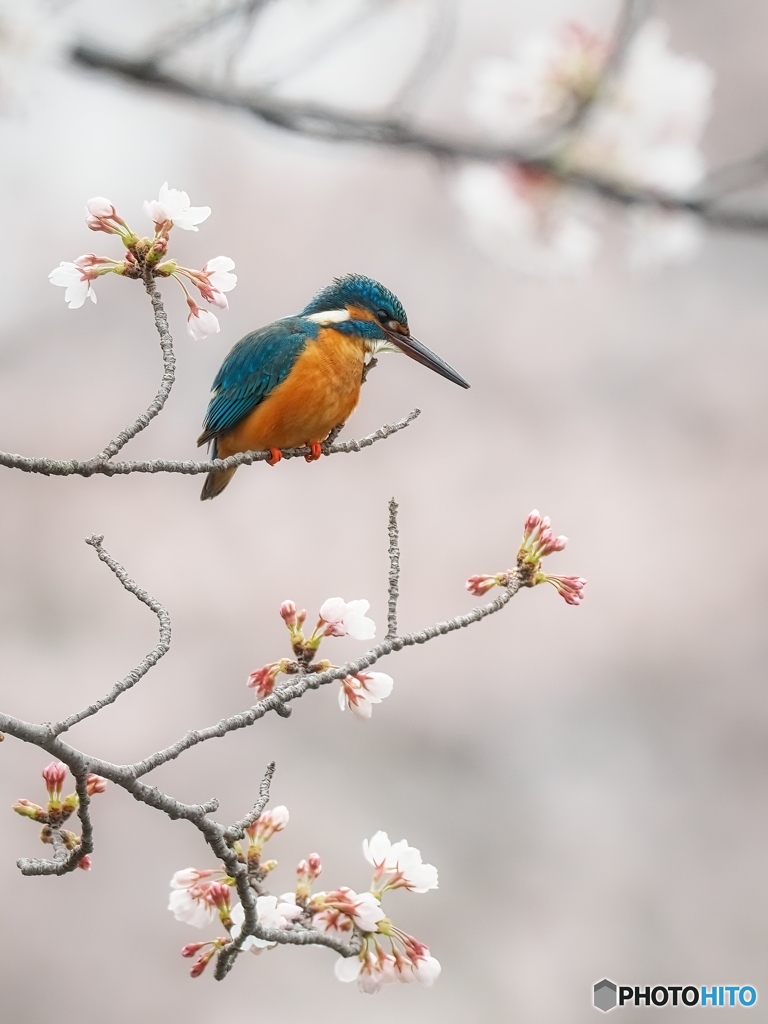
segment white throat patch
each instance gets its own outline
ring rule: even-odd
[[[341,310],[329,310],[307,315],[304,318],[314,322],[322,326],[328,326],[332,324],[350,320],[350,312],[346,309]]]

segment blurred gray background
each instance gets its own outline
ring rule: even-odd
[[[57,718],[100,695],[156,643],[155,618],[119,586],[82,540],[95,530],[136,580],[169,608],[175,630],[172,651],[139,687],[71,735],[74,744],[115,762],[132,761],[249,704],[248,672],[287,653],[278,605],[289,596],[313,613],[326,596],[368,597],[382,636],[386,617],[386,502],[394,494],[401,505],[402,629],[416,628],[471,608],[465,578],[511,566],[525,515],[536,505],[572,540],[550,569],[589,579],[584,606],[570,609],[548,587],[524,592],[498,617],[382,663],[395,679],[395,691],[366,724],[338,712],[335,686],[305,697],[288,722],[271,715],[256,727],[198,748],[152,778],[182,800],[221,799],[220,818],[234,820],[250,806],[266,762],[277,760],[273,799],[290,807],[291,824],[270,846],[277,892],[291,887],[295,862],[318,849],[327,886],[369,884],[360,841],[380,828],[410,841],[441,871],[439,892],[395,895],[389,906],[398,924],[430,945],[444,972],[434,989],[390,985],[372,998],[334,980],[332,952],[283,948],[241,962],[225,983],[189,979],[179,947],[202,936],[166,911],[169,876],[180,867],[213,865],[198,835],[111,789],[96,800],[94,869],[61,879],[22,879],[14,860],[40,854],[35,825],[9,811],[15,798],[42,799],[43,753],[7,738],[0,748],[1,1019],[14,1024],[157,1021],[404,1022],[592,1022],[591,985],[605,975],[622,984],[752,984],[768,1000],[766,592],[768,239],[712,233],[696,261],[651,277],[632,277],[608,247],[592,275],[572,283],[521,279],[472,248],[437,167],[425,157],[307,141],[261,125],[247,116],[148,93],[30,55],[5,81],[0,158],[0,448],[23,454],[87,458],[146,406],[159,380],[160,360],[149,305],[138,283],[101,280],[98,305],[70,312],[45,277],[52,267],[89,250],[116,255],[116,241],[86,232],[81,211],[88,196],[106,195],[143,231],[141,204],[166,180],[214,212],[198,234],[173,232],[173,254],[193,267],[222,252],[236,261],[239,280],[219,335],[197,344],[186,337],[182,297],[170,281],[164,288],[179,360],[178,383],[163,415],[125,451],[126,457],[192,458],[211,380],[225,352],[247,330],[299,309],[334,275],[354,270],[381,279],[401,297],[415,333],[471,380],[467,393],[405,359],[382,357],[345,436],[359,436],[420,406],[424,414],[409,430],[358,455],[241,469],[221,499],[199,503],[200,478],[47,479],[4,469],[0,475],[0,684],[3,710],[37,721]],[[717,73],[714,115],[704,145],[712,165],[757,149],[768,137],[768,13],[756,0],[668,0],[656,8],[672,27],[672,48],[704,59]],[[515,31],[575,16],[605,29],[617,11],[612,2],[474,0],[460,7],[457,54],[432,102],[438,114],[459,119],[467,69],[478,54],[506,51]],[[56,29],[130,49],[162,15],[171,24],[191,4],[83,4],[56,7]],[[407,47],[394,33],[370,81],[403,68]],[[328,97],[352,80],[342,61],[324,70]],[[352,656],[363,644],[329,640],[328,657]],[[621,1020],[646,1020],[650,1011],[623,1009]],[[681,1012],[666,1007],[653,1019],[674,1021]]]

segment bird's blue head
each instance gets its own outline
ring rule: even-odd
[[[388,289],[380,283],[370,278],[355,273],[334,279],[332,284],[321,290],[302,311],[301,316],[314,316],[327,312],[348,310],[352,320],[372,320],[383,325],[388,330],[407,335],[409,333],[406,313],[399,299]]]
[[[357,336],[370,353],[389,350],[402,352],[462,387],[469,387],[466,381],[448,364],[410,334],[406,313],[399,299],[387,288],[373,279],[357,274],[349,274],[334,280],[332,284],[321,290],[299,314],[326,326],[334,325],[340,332]]]

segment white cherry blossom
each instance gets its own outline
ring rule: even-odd
[[[420,983],[426,987],[431,987],[440,975],[441,971],[441,966],[438,960],[430,955],[428,955],[417,960],[413,966],[413,974]]]
[[[231,258],[219,255],[206,263],[201,273],[207,279],[208,288],[200,288],[204,298],[222,308],[228,308],[228,303],[223,293],[231,291],[237,285],[237,276],[230,272],[235,268],[235,263]]]
[[[348,676],[342,681],[339,693],[339,704],[342,711],[348,708],[358,719],[371,719],[373,705],[379,703],[392,693],[393,685],[393,678],[384,673],[363,671],[353,676]]]
[[[321,930],[331,933],[343,933],[349,930],[346,922],[338,919],[338,915],[327,911],[336,911],[352,920],[362,932],[376,932],[378,922],[387,918],[379,899],[370,892],[359,894],[346,887],[341,887],[335,891],[315,894],[309,906],[314,916],[315,925]]]
[[[343,636],[348,634],[355,639],[362,640],[372,639],[375,635],[375,623],[365,614],[371,606],[369,601],[362,599],[346,602],[341,598],[328,598],[320,608],[319,617],[326,626],[325,633],[329,636]]]
[[[407,839],[392,843],[386,832],[379,831],[369,840],[363,840],[363,855],[374,868],[374,878],[376,883],[386,875],[390,875],[382,887],[382,891],[388,888],[405,888],[417,893],[423,893],[438,888],[438,871],[432,864],[424,864],[419,850],[408,845]]]
[[[257,922],[265,928],[282,930],[287,927],[290,922],[301,916],[303,909],[295,904],[295,894],[289,893],[279,897],[273,896],[261,896],[256,899]],[[232,935],[235,939],[239,937],[245,918],[245,912],[241,903],[231,910],[231,918],[235,925],[232,930]],[[243,949],[259,953],[261,949],[276,945],[275,943],[250,935],[245,940]]]
[[[170,894],[168,908],[177,920],[191,925],[201,929],[219,918],[217,908],[205,898],[205,888],[199,887],[173,889]]]
[[[198,341],[202,340],[206,337],[219,332],[220,328],[219,321],[213,313],[200,307],[189,297],[187,301],[190,310],[187,321],[188,333],[193,339]]]
[[[360,990],[371,995],[379,990],[384,984],[396,981],[407,983],[417,981],[426,987],[431,987],[440,975],[441,967],[437,959],[431,956],[427,947],[403,933],[396,932],[395,936],[400,944],[404,946],[404,953],[396,945],[392,953],[381,948],[376,941],[368,942],[359,956],[337,960],[334,966],[335,977],[346,984],[357,980]]]
[[[191,207],[188,193],[169,188],[166,181],[160,189],[158,200],[145,201],[144,210],[159,230],[165,224],[169,222],[174,226],[187,230],[198,231],[197,225],[205,221],[210,215],[211,211],[210,207]]]
[[[76,263],[63,262],[48,275],[52,284],[66,288],[64,297],[70,309],[80,308],[89,297],[96,304],[97,298],[92,285],[92,278],[88,273],[86,268],[79,267]]]
[[[360,974],[363,966],[363,961],[358,957],[339,958],[336,962],[334,968],[335,977],[340,981],[347,983],[355,981]]]

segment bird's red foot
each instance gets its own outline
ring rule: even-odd
[[[322,444],[318,441],[308,442],[308,446],[311,450],[311,454],[305,456],[305,460],[308,462],[317,461],[323,454]]]
[[[269,466],[273,466],[277,464],[283,457],[280,449],[276,448],[270,448],[270,457],[266,460]]]

